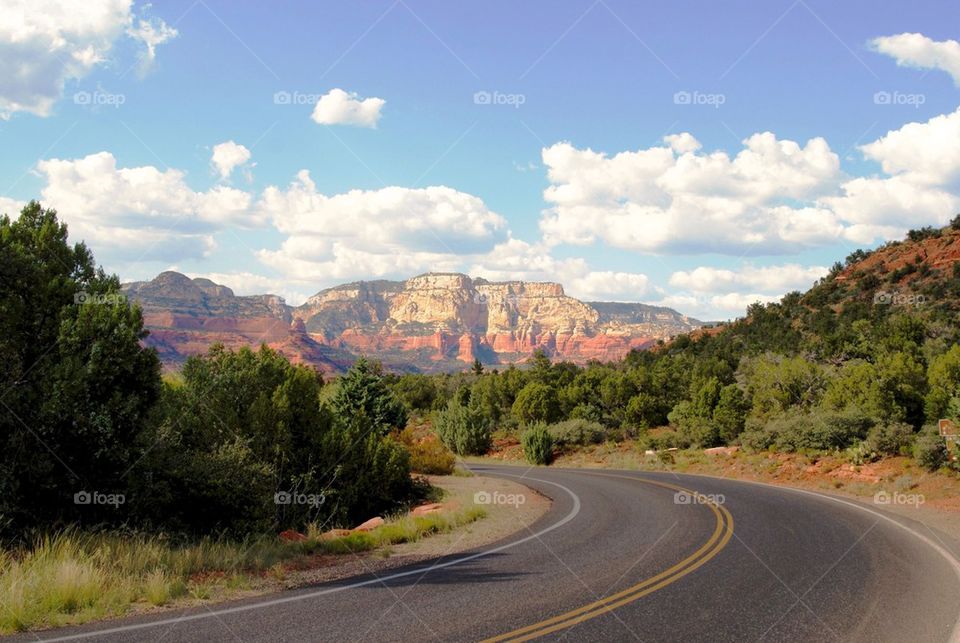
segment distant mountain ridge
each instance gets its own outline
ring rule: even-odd
[[[166,365],[174,365],[218,342],[234,347],[267,343],[297,362],[308,363],[329,372],[341,372],[358,354],[374,355],[390,369],[423,371],[458,370],[478,358],[487,365],[522,362],[539,348],[556,358],[581,363],[594,359],[617,360],[633,349],[647,348],[660,340],[697,329],[704,324],[670,309],[637,303],[583,302],[565,294],[560,283],[511,281],[495,282],[458,273],[426,273],[401,282],[384,280],[352,282],[321,290],[296,308],[274,295],[236,296],[231,289],[202,278],[193,279],[170,270],[149,281],[124,284],[124,293],[143,307],[146,326],[152,332],[146,343],[156,347]]]

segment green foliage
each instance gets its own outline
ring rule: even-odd
[[[570,419],[557,423],[547,425],[547,430],[557,446],[582,446],[599,443],[604,440],[606,433],[605,427],[597,422],[584,419]]]
[[[117,494],[125,490],[129,465],[137,459],[137,438],[160,391],[160,368],[156,354],[139,343],[146,336],[139,307],[130,307],[120,293],[119,280],[96,268],[91,254],[83,244],[68,245],[66,226],[58,220],[56,212],[31,201],[14,222],[7,216],[0,217],[0,356],[0,393],[4,409],[0,417],[0,521],[21,535],[26,527],[82,518],[95,522],[119,522],[126,516],[109,506],[74,505],[73,494],[86,490]]]
[[[395,381],[392,386],[393,392],[404,404],[409,411],[424,413],[432,409],[435,402],[440,395],[435,379],[412,374],[404,374]]]
[[[914,456],[920,465],[930,471],[935,471],[947,464],[948,460],[948,452],[943,438],[934,433],[924,433],[917,438],[914,447]]]
[[[408,455],[401,445],[383,434],[383,422],[371,421],[362,405],[357,405],[353,416],[336,415],[320,405],[321,376],[311,368],[291,365],[282,355],[264,346],[255,352],[245,348],[235,352],[214,345],[206,356],[190,358],[183,368],[180,382],[166,384],[156,426],[142,437],[146,451],[131,493],[138,498],[136,509],[141,520],[176,531],[199,533],[223,531],[237,534],[306,525],[309,521],[351,523],[389,509],[411,494]],[[276,494],[293,494],[309,501],[284,503]]]
[[[755,451],[771,449],[778,451],[792,452],[801,451],[818,451],[844,449],[865,438],[872,425],[872,419],[855,411],[841,412],[816,411],[808,414],[784,415],[757,426],[749,426],[740,436],[741,443],[748,449]]]
[[[338,417],[351,417],[362,413],[384,435],[392,430],[405,428],[407,421],[407,413],[405,407],[386,385],[380,364],[360,357],[344,377],[339,380],[337,392],[332,401],[332,409]]]
[[[433,425],[439,438],[450,450],[459,455],[482,455],[489,449],[491,442],[492,425],[477,404],[463,404],[456,400],[451,400],[447,408],[437,414]]]
[[[452,475],[456,461],[453,453],[438,439],[434,436],[419,440],[415,439],[412,428],[408,428],[398,434],[399,441],[405,446],[410,458],[410,467],[412,472],[430,475]]]
[[[926,416],[929,422],[942,418],[947,417],[951,399],[960,398],[960,345],[954,345],[945,353],[935,358],[930,364],[927,375],[929,388],[925,401]]]
[[[538,381],[532,381],[521,390],[514,401],[512,408],[513,414],[521,424],[526,425],[538,422],[552,422],[559,418],[560,408],[556,390],[551,386]]]
[[[872,452],[885,455],[898,455],[907,454],[914,440],[914,428],[908,424],[902,423],[880,424],[871,429],[865,441],[868,449]]]
[[[721,440],[727,443],[734,441],[744,429],[746,413],[750,408],[742,391],[736,384],[730,384],[721,389],[718,401],[713,411],[713,422],[716,426]]]
[[[552,453],[554,442],[553,438],[545,425],[541,423],[536,423],[521,434],[521,443],[526,460],[532,464],[545,465],[549,464],[552,459]]]
[[[751,417],[760,420],[766,420],[781,414],[793,407],[803,410],[809,409],[818,404],[827,384],[826,375],[822,367],[801,357],[775,357],[765,356],[741,364],[741,370],[746,380],[747,395],[751,402]]]

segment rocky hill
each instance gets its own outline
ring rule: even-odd
[[[326,371],[341,371],[358,354],[376,355],[390,369],[427,371],[458,370],[478,358],[488,365],[521,362],[539,348],[556,358],[582,363],[592,359],[615,361],[634,348],[645,348],[660,340],[698,328],[702,324],[671,309],[631,303],[582,302],[566,295],[558,283],[493,282],[460,274],[424,274],[403,282],[382,280],[349,283],[320,291],[298,307],[288,306],[274,295],[236,296],[230,289],[205,279],[192,279],[175,272],[164,272],[151,281],[125,284],[124,293],[143,307],[146,324],[151,333],[147,343],[156,347],[165,363],[172,366],[218,342],[233,347],[266,343],[299,362],[310,363]]]

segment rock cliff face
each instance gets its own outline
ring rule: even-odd
[[[152,281],[127,284],[125,294],[141,303],[151,335],[147,342],[157,347],[166,363],[174,364],[218,341],[230,346],[268,344],[297,361],[313,364],[326,371],[340,371],[358,354],[374,355],[392,369],[431,371],[460,368],[478,358],[487,365],[524,361],[539,348],[555,358],[577,362],[619,359],[631,349],[647,347],[659,340],[698,328],[701,324],[672,310],[637,304],[585,303],[566,295],[559,283],[491,282],[461,274],[424,274],[403,282],[377,281],[350,283],[321,291],[294,309],[273,295],[238,297],[229,289],[204,279],[191,279],[174,272],[164,272]]]

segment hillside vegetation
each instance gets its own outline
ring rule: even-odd
[[[948,228],[913,230],[905,241],[889,243],[873,251],[853,253],[806,293],[791,292],[776,303],[750,305],[744,319],[683,335],[650,351],[633,351],[621,362],[587,364],[553,363],[541,352],[529,361],[529,368],[486,372],[479,362],[469,374],[426,377],[411,374],[396,378],[392,387],[414,412],[432,413],[439,437],[458,454],[480,454],[496,436],[516,436],[532,461],[544,462],[544,443],[554,449],[631,437],[654,449],[740,445],[747,449],[793,452],[841,451],[857,463],[877,459],[886,454],[912,454],[930,470],[949,464],[949,451],[934,427],[939,418],[960,416],[960,322],[960,216]]]

